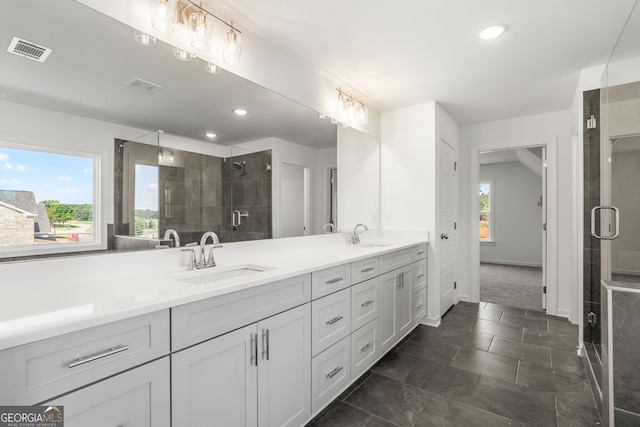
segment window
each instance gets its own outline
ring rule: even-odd
[[[0,256],[15,256],[30,254],[76,251],[91,245],[93,250],[98,242],[96,202],[94,172],[97,157],[67,153],[56,152],[16,145],[0,144]]]
[[[153,166],[136,163],[135,168],[134,216],[135,220],[135,235],[139,237],[154,238],[159,238],[158,213],[159,206],[158,199],[158,166]]]
[[[480,182],[479,189],[479,237],[481,241],[493,241],[493,229],[492,206],[492,202],[493,194],[492,196],[493,184],[489,181],[484,182]]]

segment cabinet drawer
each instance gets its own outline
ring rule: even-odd
[[[373,257],[364,260],[356,261],[351,264],[351,276],[352,284],[360,283],[361,282],[377,276],[379,270],[378,261],[378,257]]]
[[[413,260],[416,261],[422,259],[426,259],[427,253],[427,244],[421,244],[414,247],[413,248]]]
[[[415,292],[426,287],[427,281],[427,263],[426,259],[424,259],[414,263],[413,266],[412,291]]]
[[[378,319],[375,319],[351,334],[351,378],[354,379],[358,377],[369,368],[370,368],[377,359],[379,355],[378,330]]]
[[[316,299],[345,288],[351,285],[351,272],[350,263],[322,270],[312,273],[312,299]]]
[[[170,399],[169,374],[170,368],[169,357],[165,357],[159,360],[139,367],[61,397],[52,400],[43,405],[51,405],[64,406],[64,427],[82,427],[99,425],[106,426],[137,426],[170,427]]]
[[[351,287],[351,329],[354,331],[363,326],[378,316],[379,292],[378,285],[379,281],[377,277],[358,284]]]
[[[176,351],[189,346],[223,334],[230,331],[305,303],[311,300],[311,278],[309,274],[292,278],[262,285],[256,287],[195,302],[176,307],[171,310],[171,325],[172,351]]]
[[[409,264],[413,262],[413,248],[409,248],[407,249],[401,250],[379,256],[379,266],[380,274],[382,274]]]
[[[412,321],[414,325],[419,323],[426,315],[426,288],[422,288],[422,289],[412,294]]]
[[[169,310],[164,310],[94,327],[5,350],[0,353],[0,376],[4,385],[0,388],[0,403],[7,405],[32,405],[157,358],[169,353]]]
[[[311,307],[312,311],[312,354],[315,355],[349,335],[351,322],[350,310],[351,306],[350,301],[350,289],[345,289],[319,299],[312,301]]]
[[[312,412],[315,412],[338,395],[343,388],[351,381],[350,366],[350,340],[348,336],[316,356],[312,360]]]

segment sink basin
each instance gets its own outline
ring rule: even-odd
[[[381,243],[360,243],[359,246],[364,247],[373,247],[371,248],[380,247],[384,247],[389,246],[389,244]]]
[[[239,277],[244,277],[261,273],[273,269],[272,267],[250,264],[242,264],[228,267],[214,267],[186,273],[178,276],[173,276],[173,278],[191,284],[204,284],[226,280]]]

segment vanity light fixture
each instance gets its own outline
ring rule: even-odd
[[[161,32],[168,33],[173,31],[174,27],[176,8],[176,0],[149,0],[151,4],[149,4],[152,23],[153,28]]]
[[[196,54],[177,47],[173,48],[175,58],[181,61],[187,62],[192,60],[192,59],[196,57]]]
[[[150,35],[141,31],[135,30],[134,31],[134,37],[136,41],[137,42],[142,45],[147,46],[154,46],[156,43],[156,37]]]
[[[337,87],[336,113],[336,117],[332,117],[331,120],[334,124],[339,123],[346,127],[356,124],[368,124],[368,109],[364,103],[364,102],[345,92],[341,89]]]
[[[230,64],[237,64],[240,62],[240,58],[242,46],[242,40],[239,34],[234,29],[233,25],[233,21],[231,21],[231,25],[229,27],[229,31],[226,32],[225,43],[223,47],[223,59],[225,63]]]
[[[233,111],[236,115],[243,116],[249,113],[248,112],[248,111],[243,109],[237,108],[239,109],[234,109]]]
[[[205,69],[208,73],[215,74],[220,74],[222,71],[222,69],[218,66],[214,64],[209,62],[205,62]]]
[[[199,11],[192,13],[189,17],[188,25],[191,35],[191,45],[198,50],[207,50],[210,48],[209,41],[210,40],[213,26],[213,22],[202,7],[202,3],[201,1]]]
[[[483,40],[488,40],[496,38],[503,34],[506,30],[506,26],[502,25],[493,25],[495,26],[490,26],[482,30],[478,33],[478,37]]]

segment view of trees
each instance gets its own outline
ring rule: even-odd
[[[489,237],[489,224],[490,202],[490,186],[486,183],[480,184],[479,191],[479,208],[480,212],[479,225],[480,236],[479,236],[481,240],[487,240]]]
[[[62,203],[58,200],[45,200],[40,202],[41,204],[45,205],[49,219],[52,224],[64,225],[70,221],[92,221],[92,204],[68,204]]]
[[[151,237],[151,235],[158,236],[158,211],[148,210],[150,209],[143,210],[135,209],[135,235],[138,236]]]

